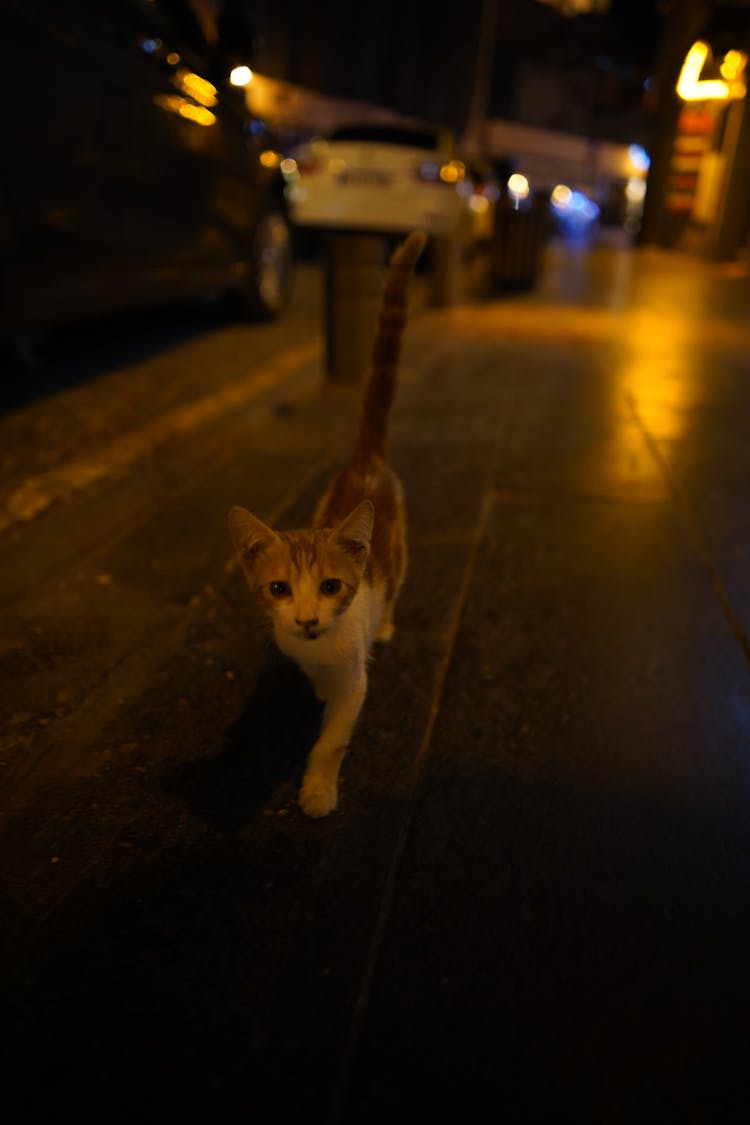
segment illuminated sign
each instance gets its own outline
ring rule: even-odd
[[[705,101],[735,99],[744,97],[745,93],[744,73],[747,59],[743,52],[729,51],[722,61],[719,71],[724,77],[720,78],[702,78],[705,69],[714,70],[709,44],[698,40],[690,49],[685,59],[677,82],[676,91],[684,101]]]

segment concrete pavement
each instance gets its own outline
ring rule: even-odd
[[[223,452],[170,497],[173,469],[148,470],[165,502],[148,519],[96,547],[88,569],[68,583],[65,615],[50,590],[40,592],[50,649],[25,676],[54,688],[67,637],[85,624],[93,653],[149,614],[151,626],[31,748],[3,820],[6,1119],[25,1124],[64,1109],[97,1122],[202,1118],[218,1122],[551,1121],[567,1113],[584,1122],[680,1121],[729,1122],[746,1120],[748,878],[750,861],[750,499],[748,282],[742,271],[652,252],[630,253],[552,249],[542,283],[534,295],[421,314],[410,323],[393,429],[393,461],[405,482],[410,518],[410,573],[399,608],[396,638],[373,660],[370,693],[343,773],[339,811],[322,823],[303,819],[293,799],[318,708],[303,682],[270,652],[237,573],[226,565],[225,512],[236,501],[290,527],[305,523],[331,466],[346,455],[358,406],[356,392],[338,388],[246,408],[208,425]],[[107,518],[107,495],[95,495],[75,519]],[[15,649],[4,656],[7,676],[20,675]],[[53,508],[41,520],[72,519]]]

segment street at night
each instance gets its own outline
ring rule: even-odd
[[[392,427],[392,462],[404,483],[409,520],[409,568],[391,644],[375,649],[368,695],[343,769],[338,809],[322,822],[304,818],[296,804],[301,772],[321,714],[307,683],[275,653],[234,561],[226,528],[228,508],[243,503],[274,527],[304,527],[331,472],[348,457],[359,407],[359,388],[326,381],[322,275],[314,262],[299,265],[290,309],[274,324],[239,325],[184,309],[190,327],[146,348],[154,321],[122,320],[106,344],[71,335],[63,356],[47,353],[1,419],[2,769],[3,1120],[24,1125],[68,1111],[78,1120],[354,1123],[415,1120],[545,1122],[566,1114],[581,1122],[738,1122],[746,1117],[748,866],[750,851],[750,445],[750,284],[745,266],[668,250],[551,242],[536,288],[431,308],[417,276]]]

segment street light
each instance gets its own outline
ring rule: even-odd
[[[509,178],[507,182],[507,189],[513,200],[514,209],[518,210],[520,205],[520,201],[528,198],[530,191],[530,186],[526,177],[520,173],[513,173]]]
[[[233,68],[230,73],[229,80],[232,85],[238,87],[242,87],[246,86],[252,81],[253,73],[249,67],[245,65],[241,65]]]

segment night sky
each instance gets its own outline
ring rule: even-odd
[[[352,4],[350,0],[320,0],[315,5],[303,0],[259,0],[249,3],[232,0],[233,8],[250,14],[255,40],[255,65],[259,71],[331,95],[371,101],[460,128],[468,111],[480,31],[482,0],[464,0],[460,3],[434,0],[378,0],[376,4]]]
[[[247,20],[252,30],[254,64],[259,71],[331,95],[372,101],[461,131],[469,114],[482,26],[482,0],[382,0],[368,4],[353,4],[346,0],[226,0],[225,7]],[[498,0],[495,38],[497,46],[489,111],[501,117],[509,111],[514,67],[519,59],[534,56],[560,67],[599,66],[608,71],[607,83],[627,96],[626,84],[641,86],[657,44],[663,0],[614,0],[609,14],[566,19],[547,6],[528,0]]]

